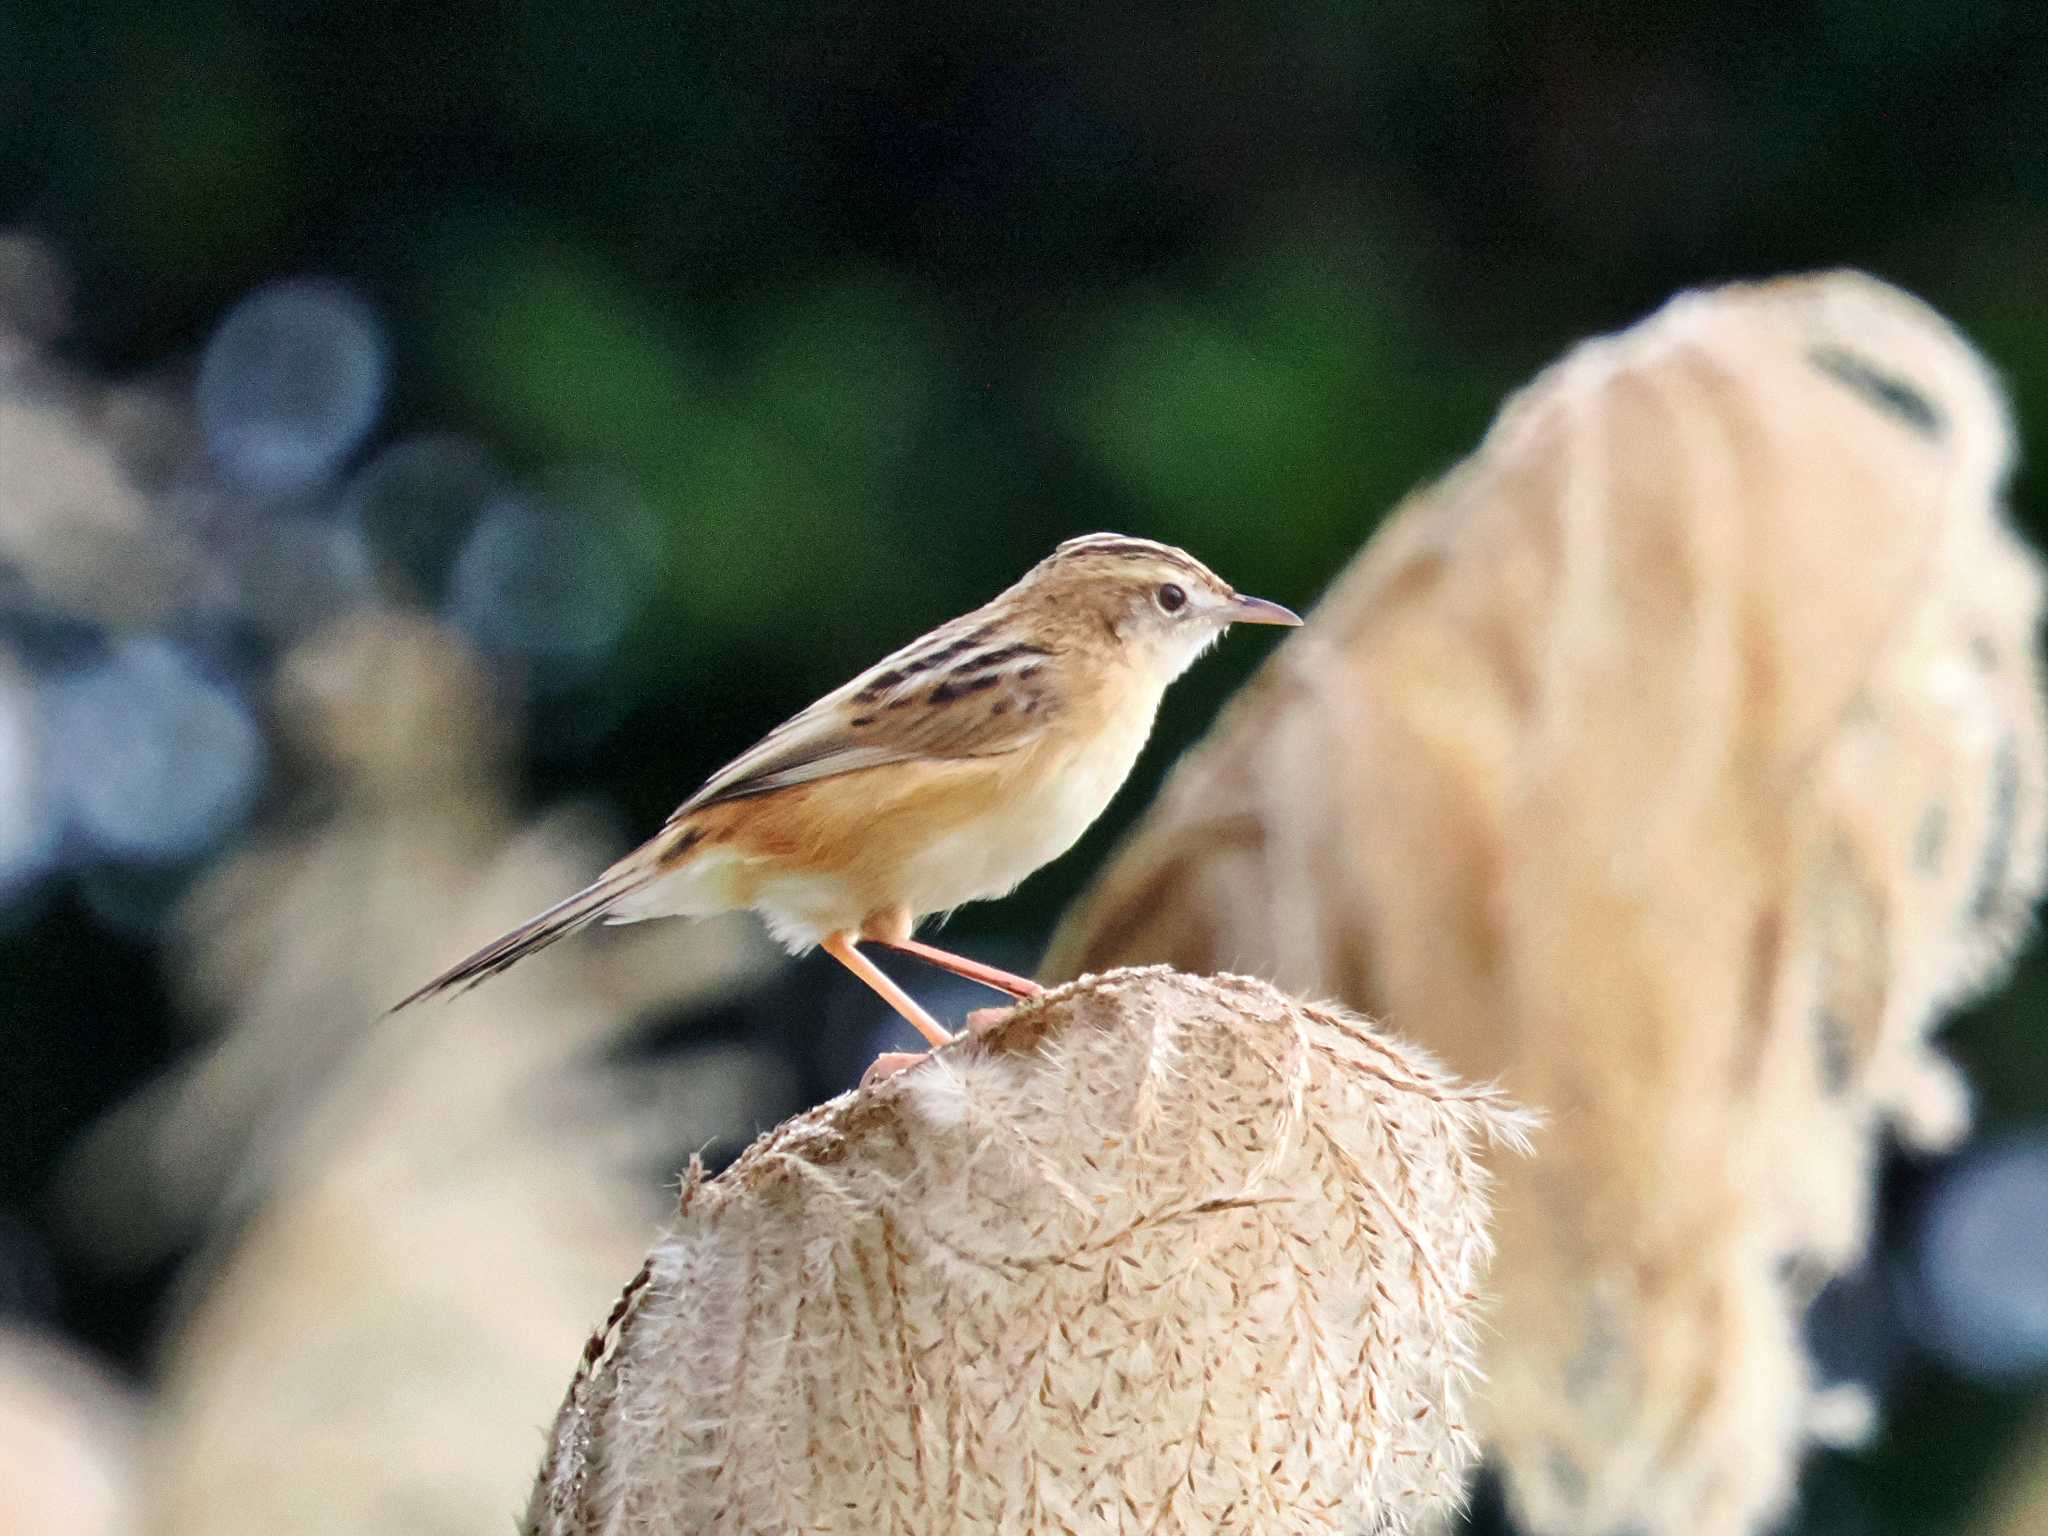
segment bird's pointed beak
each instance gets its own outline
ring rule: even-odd
[[[1286,607],[1261,598],[1239,595],[1233,598],[1225,611],[1229,622],[1272,625],[1292,627],[1302,625],[1302,619]]]

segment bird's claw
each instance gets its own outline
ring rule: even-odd
[[[932,1051],[885,1052],[878,1055],[863,1074],[859,1085],[864,1088],[930,1059]],[[970,1011],[964,1021],[966,1032],[976,1037],[984,1037],[1002,1025],[1015,1010],[1013,1006],[993,1006]]]
[[[879,1054],[864,1072],[860,1082],[862,1088],[872,1085],[929,1059],[930,1051],[913,1052],[886,1052]]]

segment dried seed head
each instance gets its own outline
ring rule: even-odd
[[[1786,1272],[1828,1274],[1866,1245],[1874,1135],[1886,1120],[1923,1144],[1961,1135],[1967,1096],[1926,1039],[1940,1011],[2002,973],[2042,884],[2044,799],[2038,567],[2004,520],[1999,497],[2013,450],[2004,403],[1983,363],[1932,310],[1867,276],[1839,273],[1686,295],[1631,330],[1581,346],[1512,399],[1472,458],[1399,510],[1210,740],[1191,755],[1056,942],[1050,976],[1138,960],[1240,968],[1374,1011],[1469,1075],[1493,1078],[1554,1120],[1538,1160],[1505,1168],[1486,1421],[1522,1525],[1537,1532],[1745,1532],[1784,1505],[1813,1403]]]
[[[625,1528],[775,1533],[825,1528],[851,1510],[862,1530],[1399,1531],[1452,1507],[1475,1452],[1467,1424],[1476,1276],[1487,1247],[1481,1150],[1490,1137],[1520,1138],[1523,1121],[1487,1091],[1464,1088],[1353,1017],[1291,1003],[1263,984],[1152,971],[1089,978],[1016,1011],[997,1033],[771,1132],[721,1178],[696,1186],[597,1366],[572,1387],[532,1509],[530,1530],[552,1536]]]

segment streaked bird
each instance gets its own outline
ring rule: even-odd
[[[797,714],[712,776],[674,812],[660,831],[585,888],[468,956],[396,1006],[478,983],[592,921],[622,922],[753,909],[793,953],[819,945],[854,972],[936,1046],[952,1036],[859,949],[863,940],[885,945],[1019,998],[1037,991],[1035,983],[913,939],[920,918],[1005,893],[1078,840],[1128,776],[1151,729],[1165,689],[1234,623],[1299,624],[1291,611],[1239,593],[1185,551],[1147,540],[1097,533],[1068,541],[990,603],[936,628]]]

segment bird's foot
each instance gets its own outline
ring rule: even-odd
[[[860,1081],[860,1087],[865,1088],[928,1060],[931,1055],[930,1051],[914,1052],[886,1052],[879,1054],[865,1071]]]
[[[915,1052],[884,1052],[877,1056],[864,1073],[859,1086],[866,1087],[930,1059],[934,1052],[928,1050]],[[984,1037],[1001,1026],[1016,1009],[1009,1006],[997,1006],[973,1010],[964,1019],[964,1033],[978,1038]]]

